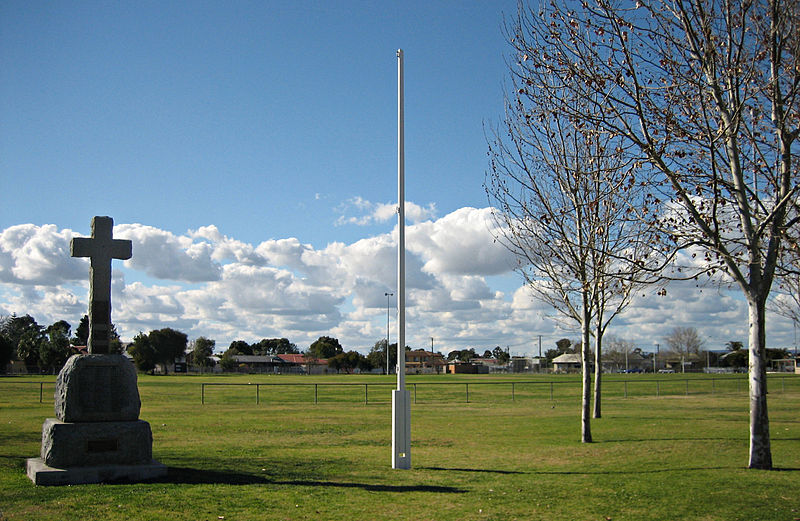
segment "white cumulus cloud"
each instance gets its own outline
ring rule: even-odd
[[[51,285],[66,280],[75,280],[85,277],[88,269],[85,260],[70,257],[70,241],[73,235],[71,230],[58,230],[55,225],[37,226],[29,223],[10,227],[0,232],[0,281],[21,284]]]
[[[141,271],[152,277],[164,280],[191,282],[206,282],[220,279],[221,267],[212,257],[214,250],[213,246],[206,242],[193,242],[191,237],[177,236],[170,232],[140,224],[121,224],[114,227],[116,238],[132,240],[133,246],[133,257],[125,263],[130,268]]]
[[[517,263],[514,257],[504,246],[494,240],[493,225],[490,208],[478,209],[466,207],[457,210],[438,220],[422,223],[409,227],[407,234],[407,249],[419,254],[425,262],[424,271],[431,273],[447,273],[461,275],[495,275],[511,271]]]
[[[220,350],[236,339],[250,341],[283,335],[304,349],[320,335],[337,336],[346,348],[364,351],[386,335],[387,292],[397,293],[397,228],[350,242],[333,241],[319,248],[294,237],[269,239],[253,245],[223,233],[214,225],[201,226],[179,234],[142,224],[118,224],[114,236],[133,240],[133,257],[128,262],[114,262],[112,286],[113,319],[124,340],[140,332],[169,326],[184,331],[192,338],[204,335],[215,339]],[[537,335],[543,335],[545,351],[558,337],[577,338],[572,329],[560,329],[551,309],[535,299],[512,272],[517,260],[495,240],[490,208],[463,208],[435,220],[431,205],[418,213],[419,220],[407,227],[406,279],[407,283],[407,343],[413,347],[429,346],[432,336],[438,351],[469,347],[481,349],[510,345],[512,352],[535,352]],[[0,231],[0,314],[31,314],[44,325],[63,319],[75,325],[87,309],[88,261],[69,257],[69,242],[75,232],[50,225],[19,224]],[[636,343],[647,350],[677,325],[697,327],[706,338],[746,341],[746,306],[735,290],[696,287],[694,282],[669,284],[666,298],[648,290],[612,323],[610,333]],[[391,205],[353,199],[351,206],[378,223],[389,219],[394,210]],[[396,340],[396,294],[389,298],[390,336]],[[780,327],[782,340],[791,337],[791,323],[771,319],[767,327]]]

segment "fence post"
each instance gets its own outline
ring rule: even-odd
[[[515,402],[515,384],[516,383],[512,382],[512,402]]]
[[[657,387],[657,397],[660,396],[660,382],[658,381],[656,381]]]
[[[257,383],[256,386],[256,390],[257,406],[260,402],[260,395],[259,397],[260,391],[260,384]]]
[[[685,389],[686,389],[685,393],[688,397],[689,393],[689,382],[688,378],[685,382]]]
[[[711,382],[712,380],[712,395],[715,394],[715,380],[712,375]]]
[[[414,395],[414,404],[418,403],[417,402],[417,384],[415,383],[413,383]]]
[[[40,404],[43,403],[43,382],[40,382],[40,393],[39,400]]]
[[[469,383],[466,383],[466,403],[468,403],[470,402],[469,397]]]
[[[629,382],[625,381],[624,384],[624,398],[626,398],[628,397],[627,384]]]
[[[550,400],[553,401],[554,397],[554,395],[553,382],[550,382]]]
[[[316,382],[314,385],[314,404],[316,405],[318,402],[318,385]]]
[[[368,405],[368,384],[365,383],[364,386],[365,390],[364,401],[365,405]]]
[[[204,405],[204,393],[205,383],[201,383],[201,405]]]

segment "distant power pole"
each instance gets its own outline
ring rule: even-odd
[[[540,359],[542,356],[542,335],[538,335],[538,347],[539,351],[538,355]]]

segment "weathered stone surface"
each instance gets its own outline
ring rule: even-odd
[[[149,423],[140,420],[131,422],[102,422],[66,423],[49,417],[44,423],[42,433],[41,458],[46,465],[58,468],[64,468],[76,466],[115,465],[128,465],[149,463],[152,459],[152,434]]]
[[[131,482],[138,482],[156,479],[167,475],[168,471],[166,466],[156,461],[135,465],[106,465],[75,467],[64,469],[49,466],[40,458],[29,458],[27,462],[27,476],[37,485],[53,486],[98,483]]]
[[[92,238],[75,237],[71,240],[71,257],[90,257],[90,291],[88,353],[93,354],[109,354],[109,334],[111,330],[111,276],[112,272],[111,263],[112,259],[130,259],[132,255],[132,241],[113,239],[113,218],[105,216],[95,216],[92,220]]]
[[[122,355],[73,355],[62,369],[58,376],[55,393],[55,416],[63,422],[106,422],[133,421],[138,419],[141,405],[137,384],[137,376],[133,364]]]
[[[55,418],[47,419],[42,428],[41,458],[30,458],[27,463],[27,474],[36,484],[61,485],[115,481],[139,481],[166,475],[166,467],[152,460],[152,434],[149,424],[138,419],[141,405],[137,384],[136,372],[130,361],[121,355],[109,354],[109,333],[111,329],[111,259],[130,259],[132,254],[131,240],[113,240],[113,218],[98,216],[92,219],[92,238],[74,238],[71,242],[71,256],[90,258],[90,289],[88,355],[75,355],[68,360],[57,378],[55,396]]]

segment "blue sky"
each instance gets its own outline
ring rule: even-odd
[[[118,222],[147,222],[176,232],[208,222],[248,242],[303,233],[303,240],[320,246],[332,239],[328,224],[337,217],[333,208],[353,197],[386,203],[396,197],[396,74],[395,49],[403,46],[406,56],[407,193],[421,204],[434,203],[442,214],[465,205],[483,206],[486,200],[481,187],[486,148],[482,124],[501,115],[504,41],[500,30],[503,10],[515,10],[513,2],[460,3],[294,2],[145,2],[135,4],[101,2],[37,4],[10,1],[2,6],[2,58],[5,71],[2,86],[2,164],[5,187],[23,204],[3,211],[3,224],[53,222],[75,229],[85,225],[87,215],[113,215]],[[342,228],[336,237],[355,238],[356,232]]]
[[[141,330],[170,326],[216,339],[223,349],[231,340],[286,336],[303,348],[321,334],[338,336],[346,348],[364,350],[385,335],[386,292],[394,289],[396,170],[396,48],[405,51],[406,151],[406,197],[409,202],[409,344],[422,347],[434,336],[436,348],[511,346],[512,353],[535,353],[538,334],[547,349],[559,338],[578,334],[558,330],[542,305],[531,301],[510,269],[515,261],[492,240],[482,183],[487,166],[486,126],[502,119],[506,45],[502,31],[503,15],[514,17],[516,1],[488,2],[114,2],[42,3],[7,1],[0,5],[0,124],[0,314],[31,313],[43,323],[63,318],[75,324],[86,307],[86,261],[68,258],[68,241],[74,235],[88,235],[91,216],[109,215],[115,218],[117,236],[134,240],[134,259],[115,263],[114,319],[126,339]],[[623,317],[614,333],[649,349],[675,326],[695,325],[714,348],[731,339],[746,341],[746,310],[734,294],[678,285],[666,300],[648,294]],[[787,346],[794,342],[791,324],[773,318],[773,341]]]

